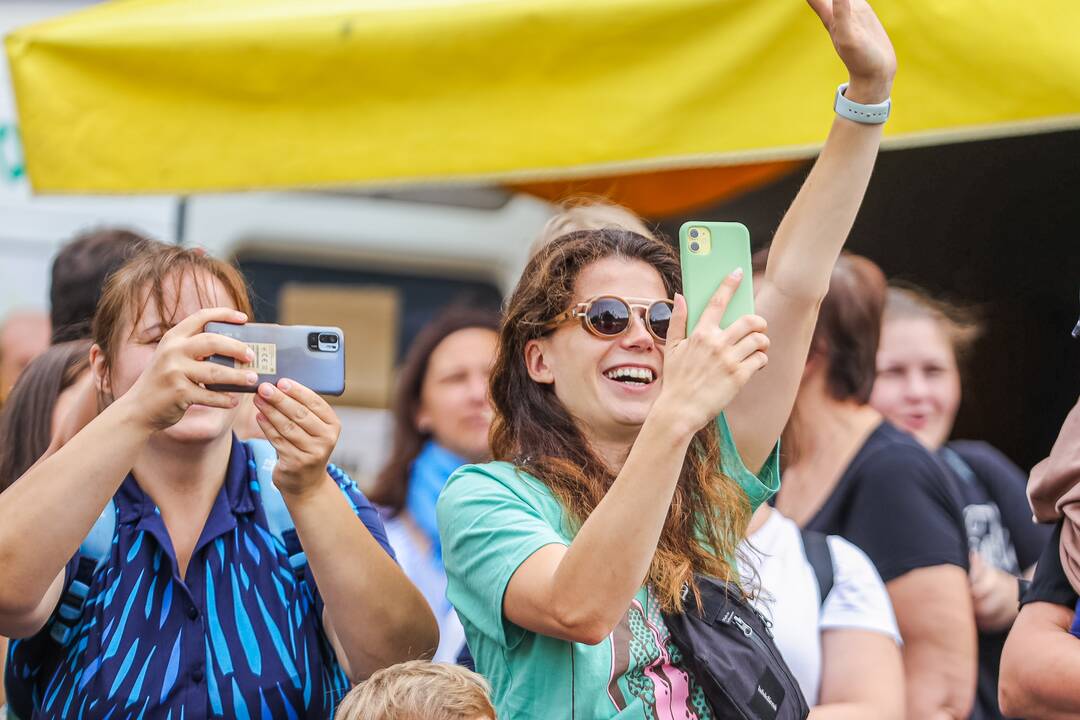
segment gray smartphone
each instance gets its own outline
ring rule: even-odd
[[[210,361],[230,367],[251,368],[259,375],[260,382],[276,383],[281,377],[293,380],[320,394],[338,396],[345,391],[345,353],[344,334],[339,328],[326,326],[286,325],[251,323],[243,325],[215,322],[205,325],[205,331],[216,333],[237,339],[249,345],[255,353],[255,360],[246,366],[231,358],[217,355],[210,357]],[[236,392],[255,392],[258,386],[207,385],[210,390]]]

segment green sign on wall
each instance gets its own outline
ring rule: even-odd
[[[0,183],[13,184],[23,179],[25,175],[25,166],[17,126],[13,123],[0,123]]]

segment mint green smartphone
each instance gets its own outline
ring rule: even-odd
[[[683,291],[688,307],[688,334],[692,331],[709,301],[725,278],[734,270],[741,267],[745,274],[721,320],[720,326],[725,329],[740,317],[754,312],[750,239],[748,230],[742,223],[691,221],[682,225],[679,233]]]

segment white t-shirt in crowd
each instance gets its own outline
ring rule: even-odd
[[[446,597],[447,578],[441,562],[433,556],[430,547],[421,547],[420,532],[404,515],[383,520],[388,539],[395,552],[399,566],[409,579],[414,583],[424,596],[438,621],[440,642],[432,662],[455,663],[466,642],[464,630],[456,613]]]
[[[827,542],[833,558],[834,583],[823,608],[820,602],[820,593],[812,567],[806,558],[798,525],[773,509],[765,524],[749,537],[750,547],[744,547],[750,560],[757,567],[760,589],[755,605],[772,623],[775,642],[811,706],[818,704],[822,662],[821,632],[832,629],[856,629],[883,633],[900,643],[900,636],[891,604],[883,583],[869,558],[853,544],[837,536],[829,536]],[[745,577],[749,576],[748,567],[740,569]]]

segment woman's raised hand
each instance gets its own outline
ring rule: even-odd
[[[277,451],[278,460],[273,477],[274,482],[283,492],[298,495],[309,489],[316,489],[327,477],[327,465],[340,433],[340,423],[333,409],[314,391],[292,380],[280,379],[276,386],[269,383],[262,383],[255,398],[256,419],[261,430]]]
[[[720,329],[720,321],[742,278],[742,270],[737,270],[725,279],[708,304],[692,334],[686,337],[687,309],[685,298],[677,294],[666,341],[662,392],[655,405],[685,422],[687,431],[695,431],[715,420],[756,372],[766,365],[769,340],[765,333],[768,327],[765,319],[757,315],[745,315],[725,329]]]
[[[866,0],[808,0],[809,4],[819,17],[828,31],[838,54],[848,71],[850,78],[848,97],[857,102],[872,103],[884,101],[890,94],[892,82],[897,66],[896,56],[890,40],[883,26]]]
[[[153,429],[164,429],[178,422],[190,406],[196,404],[218,408],[233,408],[239,403],[234,394],[206,389],[205,385],[213,384],[243,386],[254,386],[259,380],[254,371],[231,368],[206,360],[213,355],[222,355],[245,363],[253,359],[250,348],[241,341],[218,334],[204,332],[205,325],[210,322],[244,323],[248,320],[245,314],[229,308],[208,308],[190,315],[163,335],[148,366],[121,400],[131,403],[137,417],[141,418]]]

